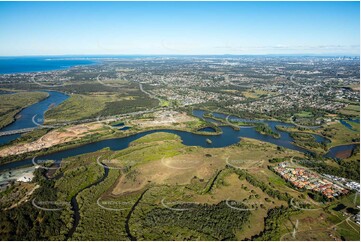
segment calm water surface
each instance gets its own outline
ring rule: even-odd
[[[207,136],[190,133],[185,131],[169,130],[165,129],[159,130],[153,130],[140,133],[131,136],[100,141],[74,148],[38,157],[36,160],[52,160],[59,161],[69,157],[97,151],[104,148],[108,147],[112,150],[121,150],[127,148],[131,142],[140,138],[146,135],[159,132],[163,132],[175,134],[181,137],[183,144],[189,146],[200,146],[206,148],[218,148],[230,146],[240,141],[241,137],[251,138],[271,143],[276,145],[305,153],[310,153],[310,151],[292,144],[293,138],[286,132],[280,131],[275,128],[277,125],[290,126],[294,126],[291,124],[274,121],[262,121],[256,121],[259,122],[265,122],[276,132],[280,133],[280,138],[274,138],[271,136],[259,134],[253,127],[245,126],[241,126],[239,131],[228,126],[224,127],[220,127],[223,133],[219,135]],[[0,170],[10,169],[18,167],[32,164],[32,159],[26,159],[24,160],[2,165]],[[334,158],[335,149],[331,149],[326,156]],[[318,141],[325,142],[328,140],[321,136],[314,136]],[[203,111],[195,110],[193,115],[197,116],[202,115]],[[208,143],[206,139],[210,139],[213,143]],[[346,146],[343,148],[348,149],[351,147]],[[225,114],[213,114],[221,116]],[[255,121],[249,120],[251,122]]]
[[[49,95],[47,98],[22,110],[17,116],[17,118],[13,123],[1,129],[0,128],[0,132],[7,131],[22,129],[27,128],[38,127],[32,120],[35,115],[35,121],[40,124],[43,124],[44,117],[44,113],[50,108],[48,107],[54,107],[66,100],[69,96],[63,93],[54,91],[47,91]],[[15,139],[21,136],[18,134],[13,134],[15,135],[0,136],[0,145],[6,144]]]
[[[206,128],[202,128],[197,131],[204,132],[216,132],[216,130],[214,128],[210,127],[204,127]]]
[[[74,66],[83,65],[87,65],[96,63],[96,62],[89,60],[84,59],[80,59],[48,57],[47,58],[43,57],[0,57],[0,74],[5,74],[24,73],[45,71],[60,70],[66,69]]]

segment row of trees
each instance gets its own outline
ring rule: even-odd
[[[258,187],[264,192],[271,197],[279,199],[279,200],[290,201],[291,198],[293,197],[286,193],[281,193],[280,191],[273,189],[269,186],[261,181],[255,178],[243,170],[232,168],[230,168],[235,170],[233,171],[241,177],[239,178],[245,178],[248,182],[254,186]]]

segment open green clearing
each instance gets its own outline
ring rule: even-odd
[[[349,105],[344,108],[340,110],[339,109],[339,113],[344,114],[342,115],[353,116],[359,116],[360,114],[360,106],[358,105]]]
[[[338,120],[329,124],[325,125],[318,129],[312,130],[314,129],[308,129],[301,127],[291,127],[277,126],[276,128],[280,130],[290,132],[293,137],[296,138],[296,142],[302,146],[306,147],[319,152],[323,152],[322,150],[324,145],[316,144],[311,138],[308,134],[315,134],[323,136],[331,140],[332,141],[325,146],[329,148],[340,145],[354,143],[359,142],[360,136],[360,127],[358,123],[345,121],[351,125],[353,130],[350,129],[341,124]]]
[[[313,117],[313,116],[312,112],[302,111],[303,112],[296,113],[295,116],[300,117],[308,118]]]
[[[329,145],[330,146],[335,146],[343,144],[347,144],[357,142],[359,142],[360,136],[360,128],[359,124],[351,123],[350,123],[352,126],[354,130],[351,130],[342,125],[342,124],[338,122],[330,125],[325,126],[322,130],[319,131],[320,134],[328,138],[332,141]]]
[[[79,94],[73,94],[64,102],[58,106],[46,112],[45,118],[47,123],[58,122],[63,122],[79,120],[90,118],[93,118],[109,116],[131,112],[141,111],[150,108],[158,106],[158,101],[150,98],[140,91],[133,91],[133,92],[117,94],[113,93],[101,93]]]
[[[313,201],[303,192],[294,190],[278,176],[268,169],[269,159],[278,158],[286,160],[293,156],[303,157],[301,153],[285,149],[280,150],[274,145],[251,139],[244,139],[231,147],[211,149],[184,146],[177,135],[166,133],[155,133],[143,137],[131,143],[129,147],[120,151],[111,151],[107,149],[66,159],[55,175],[63,174],[49,184],[57,201],[63,201],[69,204],[56,215],[61,222],[57,231],[52,228],[57,224],[44,221],[41,225],[58,235],[52,236],[45,233],[41,238],[50,239],[64,239],[73,223],[70,202],[71,197],[75,196],[79,206],[80,220],[75,232],[70,239],[75,240],[126,240],[133,238],[140,240],[227,240],[292,239],[292,225],[299,219],[299,228],[306,231],[304,238],[299,232],[296,239],[327,239],[329,227],[340,222],[337,212],[322,209],[322,214],[309,213],[305,211],[297,211],[289,206],[291,199],[309,204]],[[350,234],[351,227],[345,222],[338,225],[339,231],[333,235],[338,239],[342,237],[349,239],[358,238],[356,234]],[[96,162],[99,156],[103,163],[112,168],[105,180],[92,186],[104,173],[104,168]],[[6,229],[0,231],[2,237],[10,239],[19,238],[24,231],[18,231],[18,235],[10,235]],[[0,222],[3,229],[19,220],[10,221],[7,214]],[[345,197],[334,202],[352,206],[352,198]],[[305,227],[308,223],[322,230],[316,233]],[[32,213],[39,212],[32,208]],[[320,222],[317,218],[325,219]]]

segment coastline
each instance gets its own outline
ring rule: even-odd
[[[68,70],[66,69],[77,68],[83,66],[94,65],[100,63],[100,60],[74,58],[68,57],[70,58],[46,57],[13,57],[5,59],[0,58],[0,75],[25,74],[37,73],[46,72]],[[35,61],[38,65],[29,66],[27,63],[28,61],[30,63]],[[10,65],[7,63],[11,63]]]

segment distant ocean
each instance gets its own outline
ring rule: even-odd
[[[31,72],[49,71],[66,69],[74,66],[81,65],[87,65],[96,63],[95,61],[83,59],[79,59],[54,57],[0,57],[0,74],[24,73]]]

